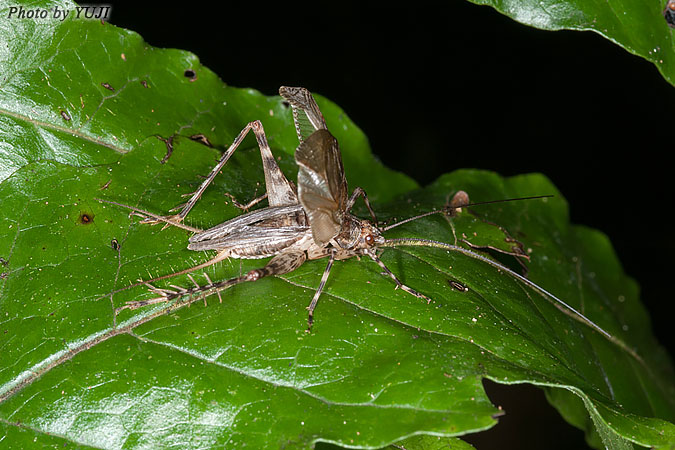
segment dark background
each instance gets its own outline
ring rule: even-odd
[[[673,201],[672,164],[667,154],[672,153],[674,90],[652,65],[591,32],[545,32],[521,25],[491,9],[456,0],[444,5],[416,1],[397,6],[387,3],[378,8],[335,5],[330,8],[294,9],[291,3],[271,9],[267,4],[251,3],[246,8],[229,5],[221,10],[206,6],[183,4],[177,9],[164,4],[114,4],[110,23],[139,32],[150,45],[191,50],[229,85],[255,88],[268,95],[276,95],[279,85],[304,86],[337,102],[366,133],[377,156],[388,166],[406,173],[423,185],[456,168],[484,168],[508,175],[539,171],[550,177],[570,203],[571,221],[607,232],[627,273],[638,280],[659,341],[671,348],[671,260],[675,246],[669,214]],[[491,386],[488,390],[491,399],[509,412],[496,428],[467,439],[482,449],[583,448],[583,433],[564,424],[536,388]]]

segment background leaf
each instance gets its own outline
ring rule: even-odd
[[[667,445],[673,438],[672,420],[672,365],[651,337],[634,283],[624,277],[604,235],[569,224],[563,199],[487,210],[479,216],[500,224],[532,248],[531,278],[570,302],[639,352],[642,362],[561,313],[549,303],[481,262],[436,250],[385,251],[383,259],[407,283],[435,299],[431,306],[394,289],[374,264],[352,260],[337,265],[317,313],[315,333],[304,335],[305,307],[325,263],[314,262],[289,275],[231,289],[222,305],[211,299],[209,309],[197,305],[134,327],[157,309],[122,315],[115,324],[111,310],[129,299],[147,295],[142,288],[112,296],[105,294],[138,278],[183,267],[205,257],[185,250],[186,233],[131,224],[125,211],[92,201],[100,195],[161,212],[173,207],[212,165],[219,152],[188,139],[194,133],[205,133],[216,147],[224,148],[249,119],[261,118],[284,171],[292,177],[294,137],[289,114],[278,98],[226,87],[190,53],[149,48],[137,35],[93,21],[72,21],[2,29],[13,60],[3,61],[2,112],[3,157],[8,163],[0,191],[7,213],[0,223],[3,264],[2,297],[3,325],[0,414],[10,439],[22,425],[44,440],[55,434],[72,442],[108,448],[216,443],[306,447],[319,440],[353,446],[382,446],[421,431],[454,435],[491,426],[498,412],[483,394],[480,378],[563,387],[581,397],[604,433],[605,445],[627,446],[623,437],[646,445]],[[383,218],[400,217],[441,205],[449,194],[462,187],[475,201],[556,191],[540,176],[503,179],[488,172],[458,171],[421,190],[407,177],[388,171],[373,160],[363,135],[335,105],[319,99],[330,128],[341,142],[350,186],[363,185]],[[189,218],[198,225],[214,224],[239,213],[231,206],[223,207],[223,191],[244,199],[263,189],[258,151],[249,139]],[[441,217],[406,226],[391,235],[428,237],[451,242],[464,231]],[[225,278],[260,264],[234,261],[212,270],[211,277]],[[22,53],[26,41],[38,39],[43,36],[42,52]],[[467,294],[448,287],[449,276],[469,287]],[[166,143],[174,135],[173,152],[165,165]]]
[[[500,12],[521,23],[546,30],[559,30],[564,29],[584,31],[588,30],[596,32],[632,53],[652,62],[671,84],[675,84],[675,60],[673,50],[673,32],[662,15],[666,2],[644,2],[636,0],[628,0],[611,3],[593,0],[544,1],[514,0],[499,1],[485,0],[469,0],[473,3],[492,6]]]

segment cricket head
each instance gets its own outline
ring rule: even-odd
[[[346,214],[343,218],[341,232],[334,238],[341,248],[347,250],[360,250],[373,249],[384,243],[385,239],[381,234],[379,229],[368,220],[358,218],[350,214]]]
[[[381,234],[379,229],[372,223],[368,220],[364,219],[360,219],[360,234],[357,248],[364,249],[374,248],[385,243],[385,238]]]

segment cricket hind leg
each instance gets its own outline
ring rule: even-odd
[[[218,253],[215,257],[205,262],[183,270],[169,274],[153,278],[149,280],[141,281],[116,290],[109,294],[112,295],[128,289],[142,285],[148,286],[151,291],[161,293],[162,289],[155,288],[150,283],[166,279],[185,274],[208,267],[226,259],[229,257],[229,252],[223,251]],[[133,301],[127,302],[127,304],[115,310],[116,314],[123,309],[136,309],[140,307],[160,302],[165,300],[150,299],[150,300]],[[172,287],[180,290],[181,288],[172,285]]]
[[[221,291],[241,283],[255,281],[267,276],[284,274],[296,270],[306,259],[305,252],[285,252],[273,257],[264,267],[252,270],[241,276],[215,283],[211,282],[209,277],[205,274],[208,284],[200,286],[191,278],[195,286],[189,289],[171,285],[171,289],[154,287],[148,282],[138,284],[146,284],[151,292],[159,295],[151,299],[129,302],[116,310],[116,314],[123,309],[136,309],[146,306],[187,297],[187,301],[176,303],[176,307],[187,305],[212,294],[217,294],[222,304]],[[165,276],[151,280],[154,281],[169,277]],[[210,261],[199,266],[205,267]],[[187,273],[186,270],[179,273]],[[191,271],[196,269],[187,269]]]
[[[187,297],[186,301],[177,303],[171,306],[171,310],[176,309],[181,306],[188,305],[203,298],[212,293],[217,293],[222,304],[221,291],[240,283],[248,281],[246,276],[235,277],[221,282],[213,283],[205,273],[208,284],[201,286],[191,277],[195,287],[187,289],[179,286],[171,285],[173,289],[163,288],[157,288],[149,283],[145,283],[150,291],[158,295],[158,296],[149,299],[129,302],[115,310],[115,315],[125,309],[134,310],[143,307],[160,303],[169,302],[178,298]]]
[[[272,154],[261,122],[257,120],[247,124],[241,131],[230,146],[221,157],[216,165],[195,192],[183,196],[191,196],[186,203],[173,208],[170,212],[181,210],[176,214],[163,217],[174,222],[182,222],[223,167],[246,137],[249,131],[253,131],[260,149],[263,162],[263,168],[265,175],[267,195],[271,207],[297,203],[297,196],[294,188],[281,171]],[[148,223],[153,224],[162,221],[148,216],[142,223]]]
[[[251,270],[244,277],[248,278],[246,281],[256,281],[259,279],[272,275],[279,275],[291,272],[301,266],[307,259],[305,252],[300,252],[293,251],[289,252],[284,252],[280,253],[271,259],[263,268]]]
[[[293,117],[297,135],[300,144],[314,132],[320,129],[327,129],[326,123],[322,114],[312,95],[307,89],[299,87],[292,87],[282,86],[279,90],[280,95],[291,105],[293,112]]]

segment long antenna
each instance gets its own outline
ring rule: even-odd
[[[449,210],[460,209],[458,208],[498,203],[510,202],[514,201],[549,198],[554,196],[550,194],[548,195],[544,195],[514,198],[499,200],[495,200],[480,202],[463,204],[454,206],[451,205],[439,210],[431,211],[405,219],[401,221],[380,229],[381,233],[396,227],[415,220],[432,215],[441,213],[445,213]]]
[[[615,337],[603,329],[574,308],[553,294],[528,279],[506,267],[484,256],[467,249],[454,245],[432,240],[412,238],[397,238],[393,239],[387,239],[379,247],[420,246],[433,247],[458,252],[488,264],[504,272],[553,301],[553,304],[562,312],[577,321],[587,326],[596,331],[608,340],[623,349],[637,360],[643,362],[642,358],[631,348],[621,340]]]

